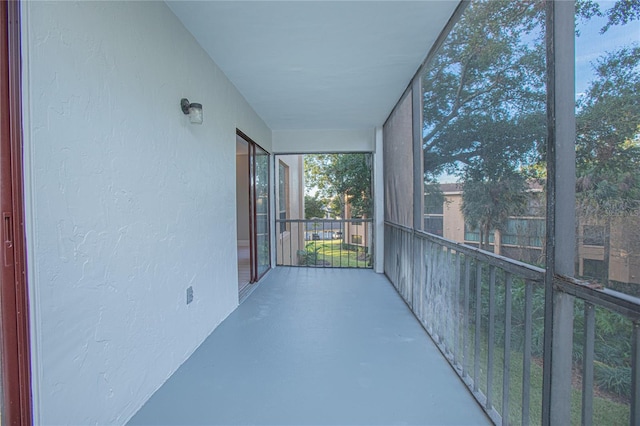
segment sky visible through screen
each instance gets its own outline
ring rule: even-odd
[[[580,33],[576,38],[575,45],[576,58],[575,67],[575,73],[576,79],[575,88],[577,97],[581,96],[587,89],[589,82],[594,78],[594,69],[593,65],[597,60],[601,56],[606,52],[612,52],[622,46],[640,42],[640,21],[633,21],[625,25],[618,25],[610,27],[603,35],[599,33],[600,29],[605,25],[607,21],[606,17],[593,17],[589,21],[577,20],[577,28]],[[598,3],[602,12],[611,8],[615,2],[611,1],[602,1]]]
[[[575,37],[575,86],[576,100],[584,95],[595,75],[595,66],[598,59],[608,52],[613,52],[621,47],[640,44],[640,21],[633,21],[624,25],[613,25],[604,34],[600,34],[600,30],[607,22],[606,16],[600,17],[595,16],[588,20],[577,19],[576,28],[581,35]],[[437,178],[440,183],[454,183],[459,181],[458,176],[444,173]],[[597,1],[603,14],[614,5],[616,1]]]

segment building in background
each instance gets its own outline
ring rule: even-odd
[[[299,219],[304,218],[304,168],[303,155],[278,155],[276,161],[276,175],[275,179],[277,183],[276,205],[277,209],[276,218],[280,220]],[[302,228],[305,224],[293,222],[281,223],[276,223],[276,259],[278,264],[288,259],[295,264],[298,252],[304,248],[305,233]]]
[[[626,284],[640,284],[640,220],[636,214],[627,216],[595,220],[579,219],[577,232],[578,244],[577,275],[603,282],[614,282]],[[493,230],[489,236],[490,248],[494,253],[531,264],[540,265],[544,262],[545,230],[545,194],[542,186],[536,183],[530,183],[528,201],[525,214],[509,218],[503,230]],[[442,183],[440,189],[444,198],[444,203],[425,195],[424,231],[428,232],[456,242],[478,247],[479,243],[479,231],[471,227],[465,222],[462,210],[462,185],[458,183]],[[609,264],[605,263],[605,253]],[[603,272],[608,270],[608,276]]]

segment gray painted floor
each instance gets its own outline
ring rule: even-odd
[[[279,267],[270,272],[255,291],[218,327],[168,381],[163,385],[131,420],[130,425],[191,424],[323,425],[381,425],[402,424],[435,425],[465,424],[470,425],[491,424],[386,278],[370,270],[293,268]]]

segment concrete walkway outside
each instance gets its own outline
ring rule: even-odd
[[[369,270],[293,268],[279,267],[270,272],[255,291],[218,327],[168,381],[163,385],[131,420],[131,425],[193,425],[244,424],[267,425],[390,425],[395,424],[442,425],[463,424],[470,425],[491,424],[487,418],[386,278]]]

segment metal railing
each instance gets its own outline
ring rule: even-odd
[[[495,424],[539,424],[542,418],[543,342],[546,333],[553,332],[544,328],[544,269],[463,245],[434,235],[385,222],[385,272],[420,322]],[[577,402],[565,401],[566,410],[572,410],[572,422],[594,425],[594,389],[600,396],[603,392],[594,378],[594,367],[604,368],[596,358],[605,349],[595,350],[599,342],[596,338],[596,310],[602,310],[602,315],[614,313],[629,324],[629,333],[620,336],[629,343],[629,395],[615,396],[617,409],[627,412],[629,422],[618,415],[616,423],[640,424],[640,397],[639,342],[640,300],[611,290],[601,289],[573,279],[557,276],[554,281],[554,292],[572,295],[577,303],[570,305],[571,315],[576,315],[573,332],[553,344],[565,345],[573,356],[574,373],[567,375],[580,406],[572,408]]]
[[[345,219],[341,220],[327,219],[314,219],[310,220],[294,219],[277,219],[276,224],[277,235],[276,240],[276,266],[314,267],[327,268],[372,268],[372,246],[373,242],[372,233],[372,219]]]

